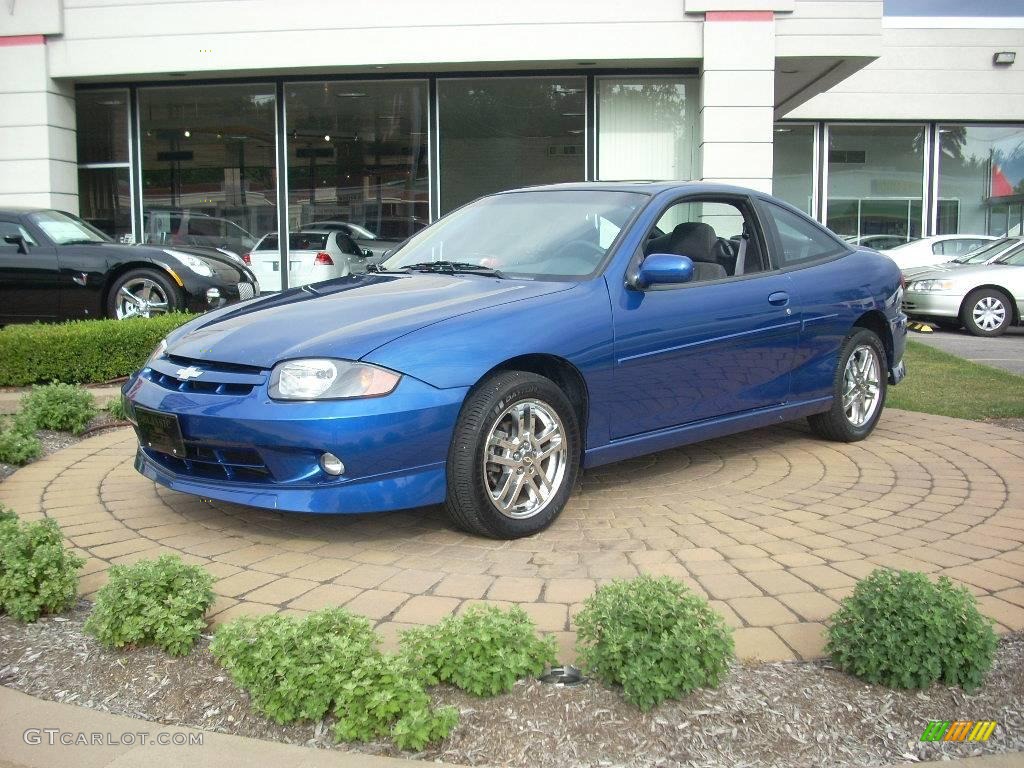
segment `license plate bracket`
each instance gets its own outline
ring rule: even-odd
[[[136,406],[135,411],[137,425],[137,431],[140,442],[146,447],[182,459],[186,458],[186,451],[177,415],[159,412]]]

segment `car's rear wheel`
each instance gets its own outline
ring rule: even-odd
[[[966,298],[961,308],[961,321],[968,331],[974,336],[991,337],[1003,335],[1013,320],[1013,310],[1009,298],[999,290],[987,288],[974,291]]]
[[[488,537],[510,539],[530,535],[544,529],[559,515],[570,496],[579,469],[580,451],[580,431],[575,410],[562,390],[547,378],[523,371],[502,371],[488,378],[470,393],[458,420],[448,458],[446,509],[453,522],[465,530]]]
[[[117,279],[111,287],[107,299],[107,317],[121,319],[133,317],[151,317],[176,311],[181,308],[182,302],[177,288],[167,276],[155,270],[141,268],[126,272]]]
[[[827,439],[843,442],[853,442],[861,440],[871,434],[881,416],[887,391],[886,352],[877,334],[865,328],[856,328],[845,340],[841,348],[833,384],[834,400],[829,411],[808,417],[808,422],[815,433]]]

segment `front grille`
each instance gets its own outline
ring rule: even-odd
[[[904,312],[916,310],[916,304],[911,301],[904,300],[902,303],[902,309]]]
[[[266,377],[259,369],[178,358],[165,357],[151,362],[148,369],[143,375],[154,383],[166,389],[180,392],[242,396],[249,395],[255,387],[263,383]]]
[[[242,282],[237,284],[238,291],[240,300],[242,301],[254,298],[255,294],[254,286],[250,283],[246,282]]]
[[[147,453],[155,460],[175,473],[208,479],[248,482],[273,482],[273,477],[257,450],[249,448],[222,447],[206,445],[193,441],[185,441],[186,457],[179,458],[163,453],[147,449]]]

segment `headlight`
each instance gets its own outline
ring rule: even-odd
[[[913,292],[930,292],[949,291],[953,290],[954,284],[953,280],[923,280],[910,283],[907,290]]]
[[[292,400],[351,399],[385,395],[393,391],[401,379],[401,375],[392,371],[372,365],[342,360],[318,359],[301,359],[279,363],[272,371],[269,390],[272,399]]]
[[[206,277],[211,277],[213,274],[213,270],[207,262],[193,255],[169,249],[164,249],[165,252],[197,274]]]
[[[162,339],[146,361],[146,368],[154,360],[163,355],[167,348],[167,344],[166,339]]]

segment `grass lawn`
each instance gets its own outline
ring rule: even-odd
[[[908,341],[904,358],[907,368],[907,377],[898,386],[889,388],[886,405],[890,407],[975,420],[989,418],[1024,418],[1024,377],[969,361],[914,341]]]

